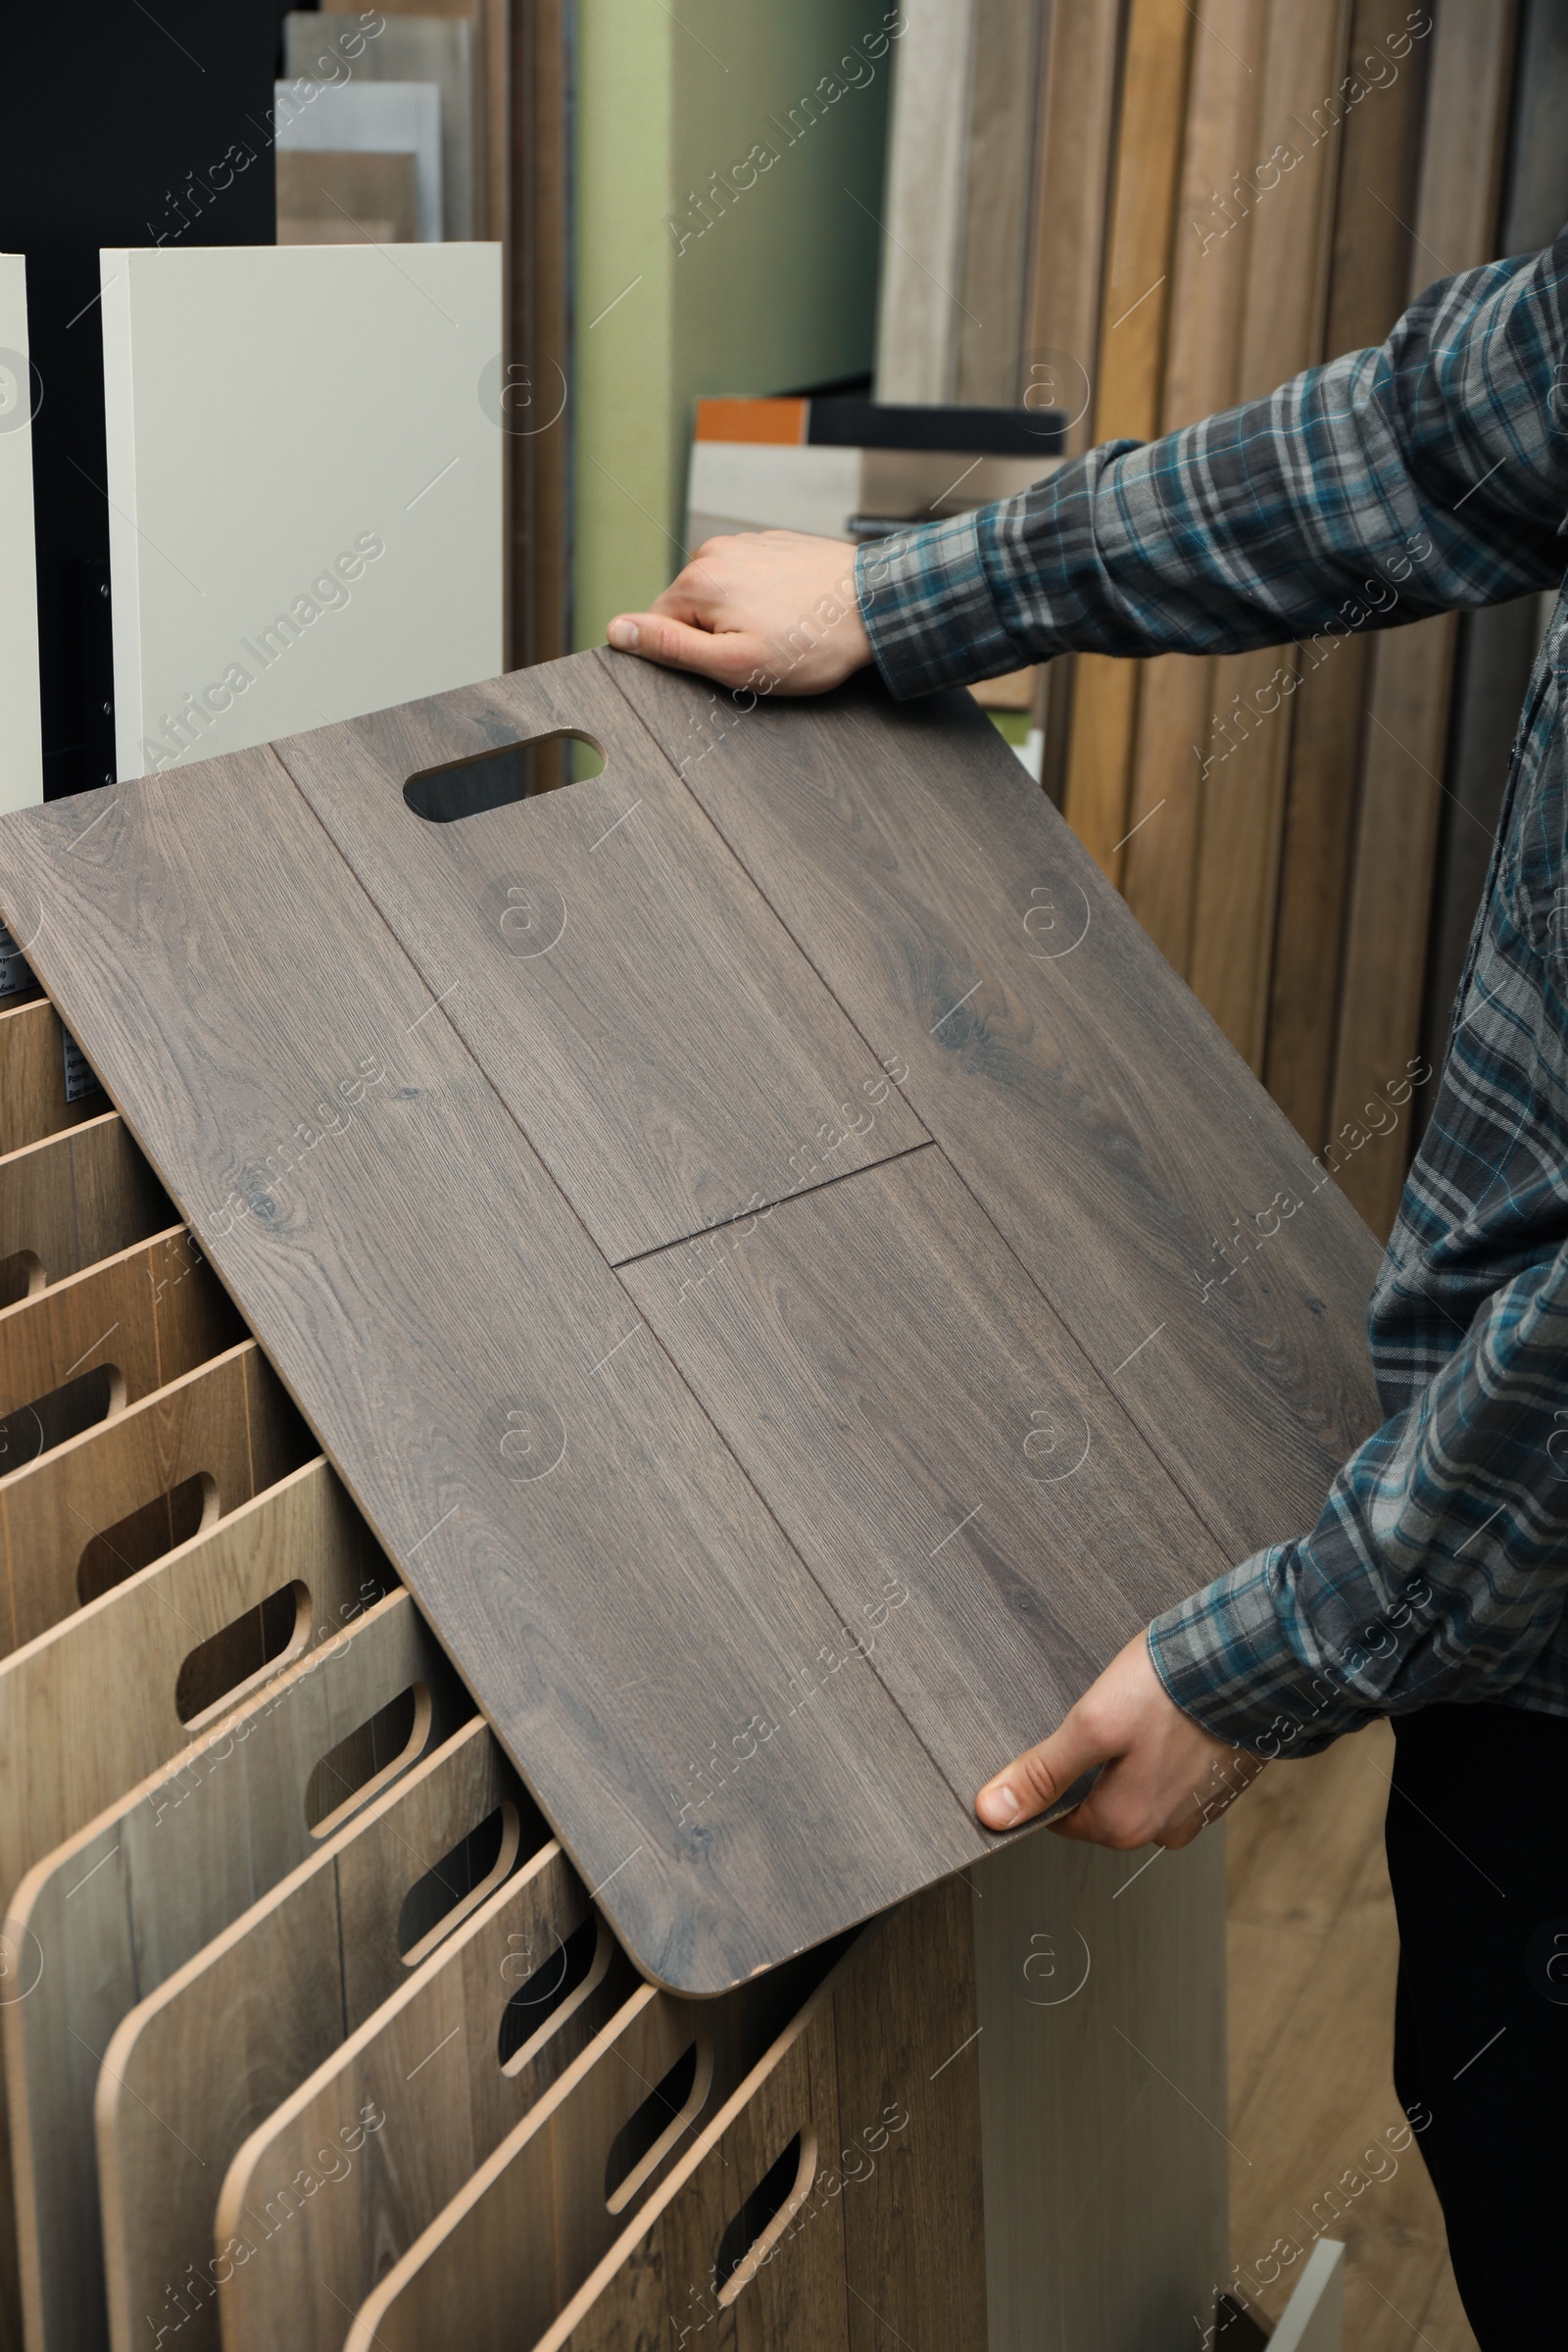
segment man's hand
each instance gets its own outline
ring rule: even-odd
[[[773,529],[709,539],[647,613],[619,615],[609,624],[610,645],[667,665],[693,670],[728,687],[800,695],[825,692],[871,660],[870,645],[858,609],[852,543]]]
[[[1015,1828],[1049,1808],[1081,1777],[1099,1764],[1105,1767],[1087,1799],[1053,1828],[1061,1836],[1126,1850],[1152,1843],[1173,1849],[1191,1842],[1207,1822],[1219,1816],[1262,1769],[1264,1761],[1207,1733],[1176,1705],[1164,1690],[1142,1633],[1126,1645],[1071,1710],[1055,1734],[1018,1758],[980,1791],[975,1808],[983,1824],[998,1831]]]

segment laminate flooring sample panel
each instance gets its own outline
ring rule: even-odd
[[[1380,1419],[1361,1324],[1380,1251],[1363,1224],[966,695],[899,708],[863,684],[814,703],[760,705],[684,768],[693,792],[1017,1255],[1233,1560],[1313,1524],[1337,1465]],[[599,658],[671,753],[689,741],[690,686],[635,659],[604,653]]]
[[[1377,1250],[993,732],[956,697],[899,711],[869,683],[820,704],[738,709],[697,683],[592,654],[0,821],[0,910],[617,1932],[648,1975],[682,1991],[713,1992],[867,1916],[990,1849],[970,1803],[984,1775],[1051,1727],[1137,1625],[1258,1543],[1309,1524],[1336,1461],[1378,1417],[1360,1324]],[[593,779],[519,799],[543,767],[517,746],[568,730],[604,753]]]
[[[833,1636],[833,1613],[424,984],[273,754],[262,750],[53,808],[65,815],[0,841],[1,896],[92,1038],[91,1053],[131,1127],[188,1202],[204,1251],[266,1339],[296,1398],[629,1949],[652,1975],[687,1989],[711,1992],[895,1901],[989,1842],[928,1759],[867,1659],[835,1678],[832,1703],[783,1725],[695,1822],[682,1817],[688,1769],[714,1742],[734,1757],[760,1716],[783,1715],[793,1675]]]
[[[888,1085],[876,1060],[611,682],[589,665],[560,663],[275,746],[280,758],[607,1257],[616,1263],[927,1140],[923,1126]],[[441,823],[416,815],[404,800],[405,779],[471,754],[484,763],[458,772],[485,777],[494,746],[574,727],[585,731],[607,755],[603,774],[569,788]]]

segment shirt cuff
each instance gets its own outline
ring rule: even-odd
[[[972,513],[863,544],[857,553],[856,579],[860,612],[880,674],[898,700],[1017,669],[1034,658],[1004,628],[983,564],[977,514]]]
[[[1265,1548],[1152,1621],[1147,1636],[1152,1661],[1173,1702],[1212,1735],[1267,1758],[1319,1753],[1345,1733],[1363,1727],[1375,1712],[1298,1654],[1287,1630],[1296,1613],[1291,1592],[1298,1545],[1290,1544]]]

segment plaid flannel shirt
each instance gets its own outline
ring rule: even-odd
[[[1341,1469],[1311,1533],[1258,1552],[1152,1624],[1152,1656],[1173,1699],[1211,1731],[1263,1754],[1310,1754],[1370,1718],[1444,1700],[1494,1700],[1568,1715],[1568,789],[1563,735],[1568,601],[1559,593],[1515,740],[1499,830],[1453,1017],[1440,1091],[1371,1298],[1368,1327],[1385,1422]],[[895,696],[996,674],[1071,648],[1116,655],[1233,652],[1501,601],[1562,582],[1568,499],[1568,229],[1548,251],[1448,277],[1416,299],[1384,345],[1306,371],[1275,392],[1148,445],[1113,441],[1067,465],[1022,496],[859,550],[858,596],[879,669]]]

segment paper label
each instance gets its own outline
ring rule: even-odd
[[[101,1085],[83,1054],[70,1033],[62,1027],[66,1102],[71,1104],[92,1094],[104,1092]]]

